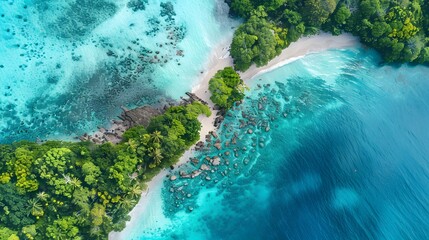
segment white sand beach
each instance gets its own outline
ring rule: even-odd
[[[308,54],[331,49],[344,49],[359,46],[359,40],[350,34],[343,34],[339,36],[333,36],[327,33],[321,33],[314,36],[304,37],[293,43],[278,56],[271,61],[265,66],[261,67],[257,67],[253,65],[250,69],[239,74],[245,82],[260,74],[270,71],[296,60]],[[198,78],[192,92],[202,99],[207,102],[212,110],[212,114],[210,117],[200,116],[199,119],[202,124],[202,128],[200,132],[200,141],[204,140],[206,135],[215,130],[213,125],[217,111],[213,110],[213,106],[208,89],[208,83],[210,79],[217,71],[229,66],[233,66],[233,61],[229,54],[229,47],[232,39],[232,35],[227,39],[214,48],[207,61],[205,69]],[[110,240],[128,239],[130,229],[135,229],[137,222],[142,220],[138,217],[144,212],[149,212],[152,219],[145,219],[145,227],[151,228],[151,223],[168,222],[165,218],[162,212],[161,190],[164,180],[169,172],[168,170],[164,170],[148,183],[148,189],[143,193],[139,202],[133,210],[129,213],[131,219],[127,224],[127,228],[121,232],[113,232],[108,235]],[[176,167],[188,162],[194,151],[193,148],[184,153],[184,154],[176,165]],[[141,221],[137,224],[141,226]]]

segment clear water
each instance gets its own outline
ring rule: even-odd
[[[223,142],[230,141],[238,133],[237,144],[226,147],[219,151],[212,149],[198,156],[201,164],[206,156],[220,155],[222,160],[216,171],[204,173],[193,179],[180,179],[173,182],[166,180],[159,194],[162,204],[153,199],[154,207],[143,213],[124,231],[125,239],[429,239],[429,128],[429,68],[421,66],[380,66],[378,57],[374,52],[361,49],[350,49],[324,52],[310,55],[252,80],[246,101],[231,112],[220,129],[220,136]],[[176,171],[191,171],[200,167],[190,164]],[[240,129],[240,120],[254,122],[256,126],[249,125]],[[153,213],[162,207],[162,216]],[[253,134],[248,134],[248,128],[253,129]]]
[[[95,130],[97,126],[107,124],[120,113],[120,106],[132,106],[148,104],[159,104],[177,99],[191,89],[204,67],[205,61],[212,48],[232,32],[236,23],[228,18],[226,5],[223,1],[159,0],[0,0],[0,142],[9,142],[22,139],[30,140],[51,138],[68,139]]]

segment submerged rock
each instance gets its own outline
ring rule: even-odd
[[[203,163],[200,167],[201,170],[205,171],[210,170],[210,167],[208,165],[204,164]]]
[[[216,157],[213,158],[211,162],[213,166],[217,166],[220,165],[220,158],[216,156]]]
[[[192,178],[194,178],[200,175],[202,172],[198,170],[196,170],[192,172],[191,177]]]
[[[191,161],[193,164],[198,164],[199,163],[199,159],[197,158],[192,158]]]
[[[211,133],[211,134],[214,138],[218,138],[218,136],[216,132],[214,131],[209,132]]]

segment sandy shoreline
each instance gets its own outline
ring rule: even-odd
[[[302,38],[293,43],[278,56],[271,61],[265,66],[257,68],[254,64],[250,69],[245,72],[239,73],[245,82],[260,74],[271,71],[277,68],[285,65],[310,53],[320,52],[331,49],[342,49],[360,46],[358,39],[350,34],[343,34],[339,36],[333,36],[327,33],[322,33],[318,35]],[[233,61],[229,54],[229,47],[233,36],[229,36],[226,40],[222,41],[218,46],[213,49],[205,65],[205,69],[199,78],[196,85],[192,88],[192,92],[202,99],[207,102],[212,110],[212,114],[210,117],[200,116],[199,119],[202,124],[202,128],[200,132],[200,141],[204,141],[206,135],[211,131],[215,130],[214,123],[217,111],[213,110],[213,106],[208,89],[208,83],[210,79],[217,71],[229,66],[233,66]],[[127,228],[132,228],[143,212],[150,211],[151,216],[162,218],[156,221],[167,221],[163,216],[162,211],[161,201],[156,201],[156,197],[160,197],[163,181],[170,170],[164,170],[148,183],[148,188],[142,195],[140,200],[133,210],[129,213],[131,220],[126,224]],[[186,163],[193,154],[194,150],[193,146],[190,150],[186,151],[175,166],[176,167]],[[109,234],[109,239],[114,240],[123,239],[127,238],[125,230],[121,232],[113,232]],[[154,210],[156,206],[157,210]]]

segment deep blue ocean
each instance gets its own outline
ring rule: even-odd
[[[220,156],[221,162],[216,171],[204,173],[194,179],[166,180],[161,191],[163,216],[158,216],[152,210],[142,214],[125,232],[125,239],[344,239],[429,239],[429,121],[429,68],[421,66],[383,66],[377,54],[372,51],[357,48],[345,50],[335,50],[312,54],[275,70],[256,77],[249,82],[250,88],[244,103],[229,113],[219,132],[223,143],[230,142],[230,146],[219,150],[213,148],[199,155],[200,163],[206,163],[205,157]],[[176,171],[192,172],[201,165],[189,164]],[[231,144],[236,132],[236,145]]]

